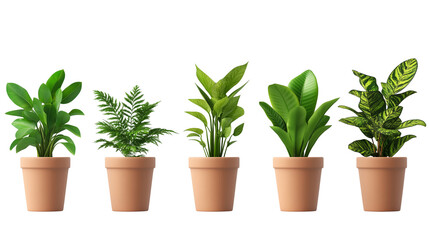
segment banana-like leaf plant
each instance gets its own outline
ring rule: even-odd
[[[359,153],[366,157],[370,156],[377,157],[393,157],[407,141],[417,136],[409,135],[401,136],[400,129],[406,128],[418,125],[426,126],[425,122],[417,119],[403,121],[399,118],[404,108],[400,104],[404,99],[417,92],[409,91],[401,92],[411,81],[414,77],[418,67],[417,59],[409,59],[398,65],[392,72],[388,78],[386,83],[381,83],[382,88],[381,93],[376,81],[376,78],[353,70],[354,75],[358,77],[360,83],[365,91],[351,90],[349,93],[361,99],[358,106],[360,111],[355,110],[349,107],[342,105],[338,107],[352,111],[356,116],[340,119],[340,121],[346,124],[358,127],[363,134],[372,141],[364,139],[355,141],[349,144],[348,149]]]
[[[107,134],[111,140],[99,139],[95,143],[101,143],[99,148],[104,148],[111,147],[122,153],[126,157],[144,157],[149,150],[144,146],[150,143],[157,145],[160,143],[159,136],[166,134],[171,134],[175,131],[159,128],[150,128],[149,115],[152,113],[159,102],[152,104],[145,102],[139,86],[135,86],[126,96],[124,102],[120,102],[109,94],[101,91],[94,91],[96,98],[101,104],[99,105],[101,112],[110,117],[106,120],[100,121],[96,123],[99,134]]]
[[[69,124],[71,116],[80,115],[84,115],[82,111],[78,109],[74,109],[69,112],[60,111],[61,104],[67,104],[73,101],[81,91],[82,83],[78,82],[73,83],[63,90],[61,88],[65,78],[65,74],[64,70],[59,70],[50,77],[45,84],[41,85],[38,91],[38,98],[31,98],[27,91],[16,83],[8,83],[6,88],[8,96],[13,103],[17,105],[20,109],[7,112],[6,114],[19,117],[11,124],[18,129],[15,135],[16,139],[11,143],[10,150],[16,147],[16,152],[20,152],[30,146],[36,147],[38,157],[52,157],[54,149],[59,143],[67,148],[70,153],[75,154],[76,147],[72,139],[61,132],[67,130],[80,138],[80,132],[77,127]]]
[[[244,123],[240,124],[232,131],[232,123],[245,114],[244,111],[238,104],[240,98],[237,94],[247,83],[247,82],[229,94],[228,93],[231,89],[239,83],[243,76],[247,67],[247,63],[233,69],[222,79],[217,82],[215,82],[207,75],[196,66],[196,74],[199,81],[202,85],[205,91],[197,85],[198,89],[203,99],[188,99],[193,103],[203,109],[208,115],[208,121],[204,114],[196,111],[187,111],[187,113],[201,121],[204,126],[204,130],[200,128],[191,128],[184,130],[190,132],[187,136],[192,140],[198,142],[202,147],[206,157],[224,157],[229,146],[237,141],[232,141],[232,136],[237,137],[243,132]]]
[[[279,136],[286,148],[290,157],[307,157],[316,142],[319,138],[332,125],[326,125],[331,117],[324,115],[328,110],[338,99],[338,98],[325,102],[316,109],[316,105],[318,96],[318,86],[316,78],[311,70],[308,70],[291,80],[288,86],[284,86],[279,84],[273,84],[268,87],[268,90],[271,106],[265,102],[258,102],[273,125],[271,127],[275,133]]]

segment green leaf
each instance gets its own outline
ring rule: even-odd
[[[67,113],[63,111],[59,111],[56,120],[56,126],[59,130],[60,129],[68,122],[69,122],[70,119],[70,115]]]
[[[361,86],[367,91],[379,91],[378,86],[376,82],[376,78],[368,75],[363,74],[357,71],[353,70],[353,74],[359,78]]]
[[[40,120],[44,126],[47,126],[47,116],[45,112],[44,111],[42,104],[39,99],[34,98],[33,101],[34,106],[34,110]]]
[[[237,96],[237,97],[230,98],[228,102],[223,109],[223,117],[228,117],[232,115],[236,110],[240,97],[241,96]]]
[[[74,155],[75,155],[76,148],[74,144],[72,143],[67,143],[69,142],[65,143],[67,142],[62,142],[61,144],[66,147],[69,152]]]
[[[270,121],[272,122],[273,126],[275,126],[279,127],[287,132],[286,124],[282,117],[274,110],[271,106],[264,102],[259,102],[259,104],[262,108]]]
[[[232,118],[223,118],[221,121],[221,125],[222,129],[224,129],[231,126],[231,124],[233,120]]]
[[[319,122],[317,126],[316,125],[316,129],[326,125],[329,121],[330,119],[330,117],[326,115],[325,114]]]
[[[23,117],[24,111],[25,110],[21,109],[19,110],[15,110],[6,112],[5,114],[8,115],[14,116]]]
[[[224,78],[217,82],[214,86],[213,92],[212,93],[214,98],[221,98],[225,97],[227,92],[235,86],[242,78],[244,74],[247,67],[247,62],[246,64],[239,66],[236,67],[229,72]]]
[[[305,108],[307,115],[307,120],[309,119],[315,110],[318,96],[318,86],[317,81],[315,76],[311,70],[307,70],[292,80],[291,81],[288,86],[297,97],[299,101],[299,104]]]
[[[59,89],[55,92],[53,102],[53,105],[57,113],[59,110],[62,99],[63,94],[61,89]]]
[[[328,126],[322,126],[316,129],[312,135],[310,139],[306,148],[305,155],[303,156],[308,157],[310,152],[317,141],[322,134],[332,126],[330,125],[326,125]]]
[[[16,147],[16,151],[17,153],[25,149],[29,146],[37,146],[37,140],[33,138],[29,137],[24,137],[26,138],[22,138],[17,144]]]
[[[360,98],[363,92],[364,91],[352,90],[348,92],[350,93],[349,94],[353,95],[359,98]]]
[[[417,71],[418,65],[417,60],[413,58],[405,61],[400,64],[393,70],[388,79],[386,84],[382,85],[383,89],[382,90],[383,95],[389,100],[390,96],[399,92],[407,86],[411,81],[414,77]]]
[[[186,136],[188,137],[200,137],[200,135],[196,133],[191,133]]]
[[[189,99],[189,101],[190,101],[198,106],[202,108],[208,113],[212,112],[210,107],[206,101],[202,99]]]
[[[12,124],[13,126],[18,129],[35,129],[36,125],[34,122],[26,120],[27,119],[17,119],[12,122]]]
[[[385,122],[382,126],[383,128],[390,129],[396,129],[400,126],[402,122],[400,118],[398,117],[399,118],[392,119]]]
[[[207,120],[204,115],[198,112],[185,111],[187,112],[185,113],[191,114],[189,115],[193,116],[203,122],[204,125],[207,126]]]
[[[240,135],[242,133],[244,125],[244,123],[243,123],[239,125],[234,129],[233,136],[237,136],[236,137]]]
[[[417,92],[415,91],[406,91],[406,92],[399,94],[390,95],[388,102],[388,107],[390,108],[394,107],[399,106],[399,105],[404,99],[413,94]]]
[[[415,119],[411,120],[409,120],[405,121],[398,126],[397,128],[400,129],[406,128],[418,125],[425,126],[426,126],[425,122],[421,120]]]
[[[25,119],[32,122],[36,124],[39,120],[39,118],[36,113],[35,113],[32,111],[24,111],[23,115],[24,119]]]
[[[406,142],[416,137],[417,136],[411,135],[408,135],[398,138],[395,139],[390,143],[388,152],[388,156],[393,157],[402,147]]]
[[[342,105],[341,105],[337,107],[348,110],[356,114],[357,116],[361,117],[365,116],[362,114],[364,113],[358,112],[352,108]]]
[[[13,103],[22,108],[25,110],[31,110],[33,105],[31,98],[26,90],[20,86],[14,83],[8,83],[6,87],[7,94]]]
[[[221,115],[224,108],[227,104],[229,100],[229,98],[227,97],[225,97],[219,100],[215,103],[213,108],[214,112],[217,116],[220,116]]]
[[[288,87],[281,85],[277,84],[273,84],[268,87],[268,89],[269,95],[272,107],[283,118],[286,123],[287,121],[288,115],[291,110],[296,107],[300,105],[298,99],[294,93]]]
[[[397,129],[392,129],[378,128],[377,131],[378,132],[382,134],[383,135],[389,136],[392,137],[396,137],[401,135],[400,131],[396,130]]]
[[[225,127],[227,128],[223,129],[222,133],[222,137],[226,138],[230,136],[231,132],[231,127]]]
[[[15,134],[15,138],[22,138],[30,134],[34,131],[36,131],[35,129],[25,128],[21,129],[18,129],[16,133]]]
[[[287,120],[287,125],[288,133],[290,137],[291,140],[294,141],[295,151],[294,149],[295,154],[294,157],[300,157],[302,150],[304,136],[307,129],[306,114],[306,110],[303,106],[299,106],[295,108],[294,108],[289,112],[289,116]]]
[[[203,141],[196,139],[189,139],[189,140],[198,142],[204,149],[206,146],[206,145]]]
[[[50,90],[52,95],[54,95],[58,89],[60,89],[62,85],[65,78],[65,74],[64,70],[60,70],[51,75],[46,84],[47,86]]]
[[[196,85],[200,93],[203,97],[207,104],[209,105],[210,109],[213,109],[213,105],[214,105],[212,101],[208,95],[197,85]]]
[[[386,104],[384,100],[383,95],[378,91],[374,91],[372,92],[364,92],[362,93],[360,98],[359,109],[369,118],[376,116],[380,113],[386,109]]]
[[[46,84],[42,84],[39,89],[38,94],[40,101],[47,104],[52,102],[52,97],[50,89],[48,88]]]
[[[204,131],[202,129],[198,128],[189,128],[184,131],[187,131],[193,132],[199,135],[203,134]]]
[[[379,118],[381,123],[379,124],[383,125],[385,122],[390,121],[397,118],[401,115],[403,108],[404,107],[399,106],[395,106],[397,107],[389,108],[385,110],[381,113],[379,114],[378,118]]]
[[[84,114],[81,110],[77,109],[74,109],[70,111],[69,114],[71,116],[80,115],[84,115]]]
[[[197,65],[196,66],[196,70],[197,68],[196,75],[197,77],[200,82],[206,90],[210,95],[211,97],[212,95],[212,93],[215,83],[212,79],[201,70],[199,69]]]
[[[69,86],[63,90],[62,94],[62,98],[61,103],[64,104],[70,103],[72,101],[78,96],[80,92],[82,87],[82,83],[80,82],[76,82],[74,83],[73,83]]]
[[[290,157],[295,156],[295,141],[292,141],[292,140],[289,133],[285,132],[284,130],[280,128],[275,126],[271,126],[271,127],[273,130],[279,137],[283,143],[287,150],[289,154]]]
[[[18,143],[22,138],[17,138],[19,139],[16,139],[12,142],[10,146],[10,150],[12,150]]]
[[[70,132],[79,137],[81,136],[80,131],[76,126],[65,124],[67,125],[64,125],[63,129],[70,131]]]
[[[369,125],[367,126],[361,127],[359,128],[362,133],[367,137],[369,138],[373,138],[374,136],[374,134],[372,129]]]
[[[233,91],[228,97],[231,98],[235,96],[243,87],[247,85],[248,81],[240,87]]]
[[[53,105],[49,104],[48,104],[44,106],[44,111],[47,117],[47,125],[50,130],[54,128],[55,127],[57,115],[58,113],[56,109]]]
[[[359,117],[349,117],[347,118],[343,118],[339,120],[341,122],[352,126],[361,127],[365,127],[368,123],[368,122],[365,118]]]
[[[348,147],[351,150],[359,153],[365,157],[374,156],[372,155],[376,154],[376,146],[367,140],[365,139],[361,139],[363,140],[358,140],[351,143]]]
[[[227,117],[229,117],[233,120],[231,121],[234,121],[244,115],[244,109],[240,107],[236,107],[235,111],[229,116]]]

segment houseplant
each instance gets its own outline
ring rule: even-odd
[[[31,98],[27,91],[16,83],[8,83],[6,87],[7,93],[11,101],[19,107],[20,109],[7,112],[6,115],[19,117],[11,124],[18,129],[15,135],[16,139],[11,144],[10,149],[15,148],[17,153],[31,146],[35,147],[37,151],[37,157],[21,157],[21,165],[23,172],[27,207],[29,211],[63,211],[68,169],[70,166],[70,157],[53,157],[53,151],[58,144],[61,144],[67,148],[70,153],[75,154],[75,145],[72,139],[62,133],[66,130],[80,137],[80,132],[78,128],[68,123],[73,115],[83,115],[82,110],[74,109],[69,112],[60,111],[61,105],[69,103],[75,99],[81,91],[82,83],[78,82],[73,83],[63,90],[61,88],[65,78],[65,74],[64,69],[56,72],[50,77],[46,83],[41,85],[38,91],[38,98]]]
[[[184,131],[190,132],[188,136],[192,140],[198,142],[204,151],[205,157],[193,157],[189,158],[189,166],[191,170],[196,210],[199,211],[231,211],[233,208],[237,170],[239,166],[239,157],[225,157],[228,149],[236,141],[232,138],[239,136],[243,129],[243,123],[237,126],[232,131],[232,124],[239,118],[244,115],[244,110],[238,104],[240,98],[237,94],[246,84],[241,86],[229,94],[228,93],[231,89],[239,83],[243,76],[247,67],[247,63],[233,69],[223,78],[216,83],[207,75],[196,66],[196,74],[205,91],[197,85],[198,89],[203,99],[188,99],[193,103],[202,108],[208,117],[208,121],[203,113],[192,111],[185,112],[200,120],[203,124],[204,130],[200,128],[190,128]]]
[[[173,131],[160,128],[150,128],[149,116],[154,110],[158,103],[151,104],[145,101],[139,87],[135,86],[129,93],[126,93],[125,101],[121,102],[103,91],[94,91],[97,100],[102,103],[99,105],[101,112],[105,115],[110,117],[106,120],[100,121],[96,123],[99,134],[106,134],[110,139],[98,139],[96,142],[101,144],[99,148],[105,148],[112,147],[121,153],[124,157],[105,157],[105,165],[107,169],[111,200],[112,211],[147,211],[149,206],[152,178],[155,165],[155,157],[145,157],[148,151],[146,144],[153,144],[157,145],[160,143],[159,136],[173,133]]]
[[[401,92],[411,81],[414,77],[417,70],[418,64],[416,59],[409,59],[398,65],[392,72],[388,78],[386,83],[381,83],[382,90],[380,91],[375,78],[356,71],[352,71],[359,79],[364,91],[352,90],[349,92],[360,99],[359,106],[360,112],[346,106],[338,106],[353,112],[356,116],[340,119],[343,123],[357,127],[370,141],[366,139],[357,140],[349,144],[348,148],[353,151],[360,153],[363,157],[357,157],[357,165],[359,172],[364,209],[367,211],[400,211],[401,205],[405,170],[407,163],[407,157],[393,157],[401,148],[405,143],[416,136],[410,135],[401,136],[400,129],[418,125],[426,126],[425,122],[421,120],[412,120],[402,121],[400,117],[403,109],[400,105],[403,100],[416,92],[412,91]]]
[[[323,157],[308,157],[315,143],[324,132],[332,126],[326,125],[330,118],[325,114],[328,110],[338,99],[337,98],[324,103],[315,111],[318,95],[318,86],[316,78],[311,70],[307,70],[290,81],[287,87],[279,84],[273,84],[268,87],[268,91],[270,100],[272,106],[264,102],[259,103],[272,124],[271,128],[278,135],[285,146],[290,157],[276,157],[273,159],[279,196],[280,207],[282,211],[315,211],[317,207],[321,170],[323,166]]]

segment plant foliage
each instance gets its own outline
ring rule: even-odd
[[[101,112],[110,117],[106,120],[100,121],[96,123],[99,134],[107,134],[111,140],[99,139],[95,143],[101,143],[100,148],[112,147],[121,152],[126,157],[142,157],[146,155],[149,150],[144,146],[149,143],[157,145],[160,143],[159,136],[161,135],[174,133],[174,131],[160,128],[150,128],[149,115],[152,113],[159,102],[152,104],[144,101],[143,96],[139,87],[135,86],[129,93],[126,93],[125,101],[121,102],[103,91],[94,91],[97,100],[102,103],[99,106]]]
[[[400,118],[403,108],[400,104],[404,99],[417,92],[413,91],[408,91],[400,93],[411,81],[414,77],[418,67],[417,59],[409,59],[398,65],[392,72],[388,78],[386,83],[381,83],[382,90],[380,91],[376,81],[376,78],[353,70],[354,75],[358,77],[364,91],[352,90],[349,92],[360,99],[359,106],[360,112],[346,106],[338,106],[353,112],[356,116],[340,119],[340,121],[346,124],[358,127],[363,134],[372,141],[363,139],[352,142],[348,147],[351,150],[359,153],[366,157],[370,156],[377,157],[392,157],[398,152],[405,143],[416,136],[412,135],[401,136],[400,128],[401,129],[418,125],[426,126],[425,122],[417,119],[402,121]]]
[[[68,124],[72,115],[84,115],[82,111],[78,109],[74,109],[69,112],[60,111],[61,104],[67,104],[74,100],[81,91],[82,83],[78,82],[73,83],[63,90],[61,88],[65,78],[65,74],[64,69],[56,72],[50,77],[46,83],[41,85],[38,91],[38,98],[31,98],[27,91],[20,86],[14,83],[8,83],[6,89],[9,97],[20,109],[7,112],[6,114],[19,117],[11,124],[18,129],[15,135],[16,139],[11,143],[10,150],[16,147],[16,152],[20,152],[30,146],[36,147],[38,157],[52,157],[54,148],[60,143],[67,148],[70,153],[75,154],[75,144],[71,138],[61,133],[66,130],[79,137],[81,136],[78,127]]]
[[[228,93],[231,89],[239,83],[243,76],[247,67],[247,63],[233,69],[222,79],[217,82],[215,82],[207,75],[196,66],[196,74],[199,81],[202,85],[205,91],[197,85],[198,89],[203,99],[188,99],[193,103],[203,109],[208,116],[208,121],[204,114],[200,112],[190,111],[185,112],[200,120],[204,126],[204,130],[200,128],[191,128],[184,130],[189,132],[188,137],[197,142],[202,146],[206,157],[224,157],[229,146],[237,141],[232,141],[232,136],[237,137],[243,132],[244,123],[240,124],[232,131],[232,123],[245,114],[244,111],[238,104],[240,98],[237,94],[247,83],[247,82],[229,94]]]
[[[268,118],[273,123],[272,129],[278,135],[288,151],[290,157],[308,157],[311,150],[318,139],[332,125],[326,125],[331,117],[324,115],[328,110],[338,99],[337,98],[324,103],[316,110],[316,106],[318,95],[318,86],[316,78],[311,70],[307,70],[292,80],[288,86],[277,84],[269,85],[268,90],[270,101],[272,106],[264,102],[259,103]]]

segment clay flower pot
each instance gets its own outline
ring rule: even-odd
[[[189,166],[191,170],[195,204],[197,211],[232,211],[233,207],[236,182],[237,172],[239,165],[239,157],[191,157],[189,160]]]
[[[105,157],[105,165],[107,170],[111,201],[112,209],[114,211],[147,211],[149,207],[153,171],[155,167],[155,157]]]
[[[407,167],[407,157],[357,157],[357,167],[359,170],[361,188],[364,210],[367,211],[398,211],[401,209],[401,205],[405,171],[406,166]]]
[[[28,211],[62,211],[64,206],[65,195],[68,172],[70,165],[70,157],[21,157],[21,166],[23,173],[25,192]]]
[[[281,211],[315,211],[317,208],[321,171],[323,167],[323,157],[275,157],[273,160],[273,165],[275,169],[276,179],[278,190],[280,207]]]

